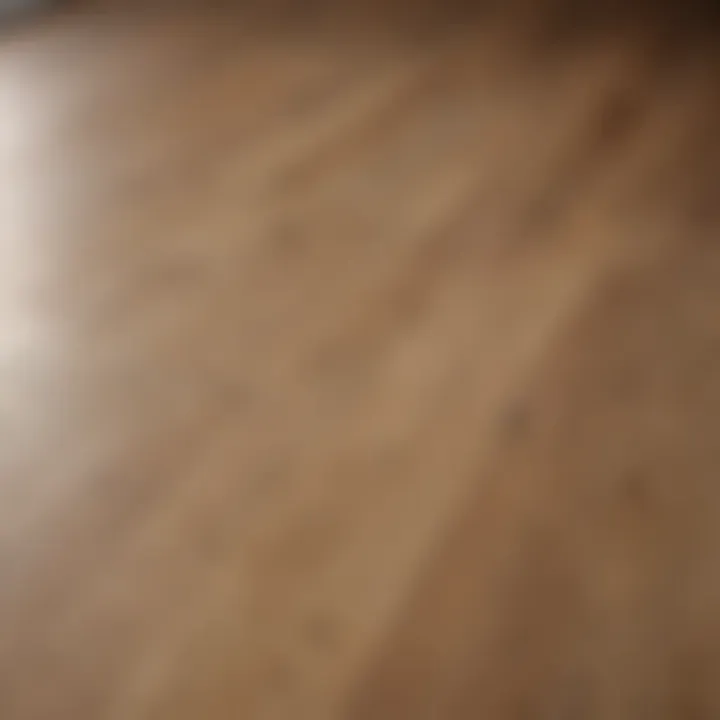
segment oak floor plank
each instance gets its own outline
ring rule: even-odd
[[[566,30],[568,8],[519,3],[503,8],[336,4],[301,13],[286,4],[98,2],[49,13],[3,32],[0,45],[0,713],[3,720],[258,719],[603,717],[714,717],[716,707],[714,426],[717,311],[718,71],[713,50],[697,20],[663,19],[661,10],[575,15],[575,33]]]

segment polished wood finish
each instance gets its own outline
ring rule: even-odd
[[[0,712],[2,720],[326,719],[713,718],[720,714],[719,558],[720,252],[718,229],[720,78],[707,22],[664,17],[658,8],[568,14],[539,3],[481,7],[338,3],[302,13],[277,3],[254,8],[199,2],[82,4],[6,29],[0,45]]]

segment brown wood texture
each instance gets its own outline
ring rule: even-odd
[[[520,3],[302,3],[107,2],[32,17],[3,29],[0,45],[0,712],[1,720],[316,720],[700,719],[720,717],[720,144],[720,72],[712,14],[699,6]]]

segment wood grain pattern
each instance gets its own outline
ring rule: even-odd
[[[6,30],[0,42],[0,714],[3,720],[82,720],[485,718],[715,718],[719,713],[717,427],[720,416],[720,250],[718,228],[720,85],[709,18],[696,6],[622,9],[525,3],[495,7],[336,3],[300,10],[289,4],[107,2],[62,10]]]

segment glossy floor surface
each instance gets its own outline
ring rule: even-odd
[[[340,1],[329,7],[262,4],[262,10],[196,1],[73,7],[9,25],[0,38],[0,712],[1,720],[448,720],[716,718],[720,715],[720,69],[711,19],[657,9],[558,10],[536,2],[491,8]]]

